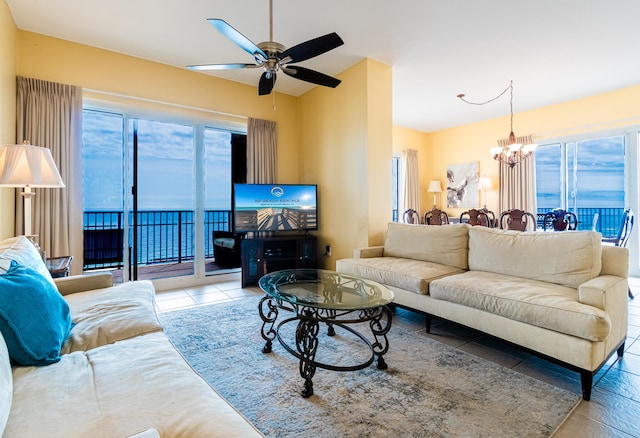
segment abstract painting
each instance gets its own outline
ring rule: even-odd
[[[479,162],[470,162],[466,163],[449,165],[447,168],[447,208],[475,208],[479,206],[478,187],[479,177],[478,172]]]

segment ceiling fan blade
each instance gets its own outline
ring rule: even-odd
[[[196,71],[215,70],[225,70],[234,69],[253,68],[257,68],[261,65],[254,64],[232,63],[227,64],[216,64],[194,65],[190,65],[186,67]]]
[[[341,80],[335,78],[319,72],[306,68],[298,66],[286,66],[281,70],[286,74],[294,78],[319,85],[334,88],[338,86],[341,82]]]
[[[284,59],[288,56],[292,59],[288,62],[300,62],[322,54],[340,46],[345,42],[334,32],[329,34],[301,43],[286,50],[281,54],[280,59]]]
[[[276,73],[274,72],[272,73],[264,72],[261,76],[258,87],[258,94],[261,96],[270,94],[274,87],[276,80]]]
[[[208,19],[207,21],[219,31],[237,45],[256,58],[256,62],[266,61],[268,57],[258,46],[222,19]]]

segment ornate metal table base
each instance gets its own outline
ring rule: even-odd
[[[276,338],[285,349],[300,360],[300,374],[304,381],[303,397],[307,398],[313,395],[313,384],[312,380],[317,367],[337,371],[353,371],[369,367],[377,357],[377,368],[383,370],[388,368],[383,356],[388,350],[387,334],[391,327],[392,316],[390,310],[385,306],[381,306],[359,310],[343,310],[326,309],[287,303],[267,295],[260,300],[259,309],[260,316],[263,322],[261,333],[266,342],[262,353],[270,353],[272,349],[272,342]],[[341,327],[354,335],[366,344],[371,351],[371,355],[365,362],[350,366],[342,366],[317,362],[315,358],[318,346],[318,336],[321,322],[327,324],[329,337],[335,335],[335,326]],[[280,329],[283,325],[297,322],[295,334],[296,349],[294,349],[285,342],[280,335]],[[369,325],[375,341],[371,342],[365,336],[347,325],[369,321]],[[295,316],[285,319],[276,325],[279,309],[294,312]]]

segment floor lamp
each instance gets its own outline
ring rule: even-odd
[[[0,186],[9,187],[17,187],[25,189],[21,193],[24,198],[24,235],[33,240],[32,227],[31,197],[35,195],[31,188],[52,188],[65,186],[59,173],[49,149],[44,147],[30,145],[27,141],[20,145],[0,145]]]

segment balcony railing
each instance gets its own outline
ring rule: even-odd
[[[578,221],[578,230],[590,230],[592,226],[594,215],[598,213],[598,218],[595,229],[605,237],[616,237],[621,223],[624,208],[578,208],[574,210],[568,209],[577,215]],[[548,212],[552,209],[538,208],[537,213],[540,215]]]
[[[137,249],[136,260],[139,266],[170,262],[177,263],[194,260],[194,211],[168,210],[166,211],[139,211],[137,215]],[[109,211],[85,211],[84,216],[84,255],[85,261],[84,270],[117,267],[123,267],[123,212]],[[205,214],[205,258],[213,258],[213,231],[231,231],[231,210],[207,210]],[[129,242],[133,242],[133,213],[129,213],[130,227],[128,233]]]

